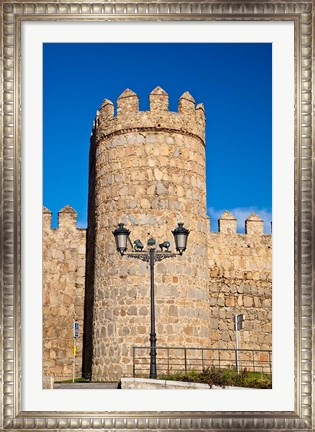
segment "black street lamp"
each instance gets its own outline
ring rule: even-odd
[[[174,237],[176,248],[176,249],[181,256],[186,249],[189,231],[183,226],[184,224],[180,222],[179,224],[178,222],[178,226],[172,233]]]
[[[113,233],[115,237],[117,251],[119,251],[121,255],[124,255],[124,253],[127,249],[127,242],[130,232],[130,231],[125,228],[123,223],[119,223],[117,228]]]
[[[161,251],[156,251],[156,241],[154,238],[150,238],[147,242],[147,250],[142,251],[144,247],[140,239],[133,242],[133,251],[130,253],[125,253],[127,249],[127,244],[129,237],[130,231],[124,227],[124,224],[119,223],[118,228],[113,233],[115,238],[117,251],[123,256],[124,255],[130,258],[134,258],[149,262],[150,266],[150,305],[151,319],[150,342],[150,378],[157,379],[156,348],[155,315],[154,273],[154,266],[156,261],[161,261],[164,259],[180,255],[186,250],[189,232],[190,231],[183,227],[183,223],[178,223],[178,226],[172,233],[174,237],[176,249],[178,254],[169,251],[170,244],[169,240],[159,244]]]

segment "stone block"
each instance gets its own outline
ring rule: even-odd
[[[225,305],[229,307],[234,307],[235,305],[235,300],[234,295],[230,295],[226,298],[225,303]]]
[[[253,305],[253,298],[248,296],[245,296],[243,302],[244,306],[247,307],[252,307]]]

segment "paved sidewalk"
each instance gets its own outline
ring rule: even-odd
[[[224,387],[218,386],[214,386],[210,387],[210,385],[201,383],[188,382],[167,380],[163,380],[140,378],[121,378],[121,388],[124,389],[173,389],[184,390],[188,389],[203,390],[256,390],[256,389],[245,387],[226,386]]]
[[[177,389],[181,390],[190,389],[198,389],[207,390],[211,387],[207,384],[198,383],[178,381],[166,380],[150,379],[144,378],[121,378],[121,388],[124,389]]]
[[[133,378],[122,378],[121,383],[121,389],[177,389],[181,390],[190,389],[197,389],[201,390],[211,389],[209,385],[193,383],[172,381],[156,380]],[[119,382],[101,383],[97,382],[93,383],[86,382],[88,383],[54,383],[54,389],[118,389]],[[227,386],[225,387],[213,386],[211,390],[257,390],[251,388]]]

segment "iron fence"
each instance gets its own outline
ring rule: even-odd
[[[242,349],[208,348],[199,348],[191,347],[187,348],[179,347],[157,347],[157,371],[158,375],[194,371],[202,371],[205,369],[214,367],[219,369],[230,368],[236,368],[236,360],[238,352],[238,365],[240,370],[244,370],[257,372],[272,373],[272,350]],[[150,348],[142,346],[133,346],[133,377],[148,376],[150,368]]]

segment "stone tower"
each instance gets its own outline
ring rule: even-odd
[[[87,240],[87,258],[83,374],[92,373],[94,379],[102,378],[113,379],[132,375],[132,346],[149,346],[150,320],[149,269],[147,263],[121,256],[117,253],[112,232],[120,221],[131,231],[130,240],[141,239],[145,245],[148,238],[153,236],[158,242],[171,240],[171,250],[175,251],[171,232],[181,220],[190,231],[187,250],[184,255],[171,258],[156,264],[155,285],[157,346],[206,347],[210,345],[210,320],[208,282],[209,277],[207,234],[209,227],[206,211],[205,157],[205,117],[203,104],[196,105],[191,95],[186,91],[179,100],[177,113],[168,110],[168,95],[162,88],[158,87],[150,93],[150,111],[139,111],[139,97],[127,88],[117,100],[117,113],[115,117],[113,103],[106,98],[97,114],[91,137],[89,191],[89,214]]]

